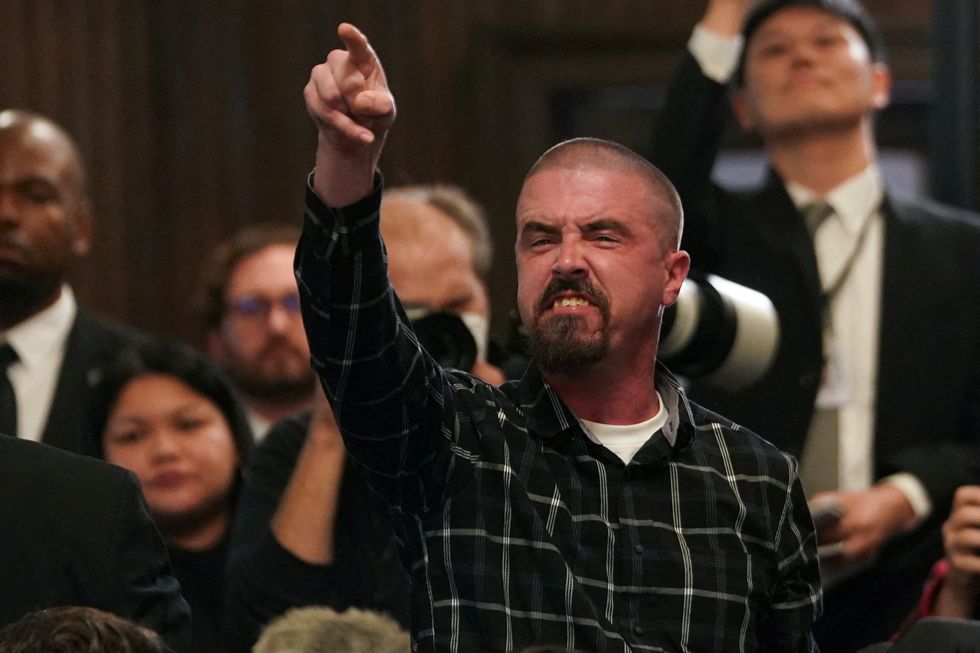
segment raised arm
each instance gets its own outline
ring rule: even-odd
[[[406,513],[430,508],[442,500],[450,454],[439,434],[454,434],[453,387],[440,367],[421,348],[387,278],[387,260],[379,229],[382,177],[375,171],[383,142],[396,112],[379,60],[361,33],[348,24],[337,30],[347,49],[331,51],[326,62],[314,68],[305,92],[307,107],[319,130],[315,173],[307,197],[303,233],[296,253],[295,267],[312,363],[323,384],[350,457],[377,493]]]
[[[700,266],[705,266],[723,248],[719,217],[723,211],[718,206],[717,189],[711,184],[711,172],[717,158],[729,116],[728,85],[742,46],[739,35],[744,18],[751,4],[751,0],[711,0],[668,84],[663,105],[654,124],[648,158],[672,180],[681,196],[686,216],[685,245]]]
[[[349,205],[371,193],[373,186],[373,177],[387,133],[395,118],[395,104],[379,59],[363,34],[351,24],[343,23],[336,30],[346,49],[331,50],[325,62],[314,67],[304,92],[307,111],[319,130],[313,186],[316,193],[326,205],[336,207]]]

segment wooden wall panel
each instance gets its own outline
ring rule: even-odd
[[[311,67],[336,45],[335,25],[348,19],[363,27],[382,56],[398,101],[399,115],[382,164],[391,183],[440,180],[462,184],[487,206],[493,220],[498,272],[491,292],[500,318],[512,304],[514,286],[511,213],[518,185],[527,166],[556,136],[552,103],[557,89],[616,84],[657,85],[664,80],[704,4],[685,0],[392,0],[197,0],[193,2],[157,2],[150,0],[3,0],[0,4],[0,53],[6,64],[0,80],[0,107],[32,108],[59,121],[76,137],[89,163],[99,219],[95,249],[78,271],[75,285],[82,300],[113,315],[162,334],[192,339],[195,331],[187,308],[201,262],[215,242],[245,224],[260,220],[297,221],[305,174],[313,164],[314,133],[303,108],[301,93]],[[888,35],[897,78],[922,79],[928,75],[929,2],[925,0],[867,0]]]

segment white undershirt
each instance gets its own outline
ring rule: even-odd
[[[0,342],[9,342],[18,354],[19,360],[8,367],[8,376],[13,387],[17,403],[18,436],[29,440],[40,441],[51,407],[64,358],[66,342],[77,313],[77,305],[70,287],[64,285],[57,301],[50,306],[4,332],[0,332]]]
[[[836,356],[846,388],[846,400],[839,404],[839,483],[842,490],[861,490],[870,487],[874,480],[874,445],[877,361],[881,303],[884,221],[880,208],[884,192],[879,168],[872,165],[820,198],[803,186],[788,184],[786,191],[798,209],[815,200],[824,199],[836,212],[821,225],[814,237],[814,247],[822,284],[825,288],[834,281],[839,270],[855,247],[867,222],[867,231],[852,266],[830,309]],[[727,83],[734,71],[742,46],[742,37],[723,37],[697,25],[688,44],[689,50],[706,76],[720,83]],[[931,500],[920,480],[910,473],[899,473],[881,480],[897,486],[910,502],[919,521],[932,512]]]
[[[640,448],[667,423],[669,413],[658,392],[657,396],[660,407],[656,415],[641,423],[626,425],[612,425],[589,421],[579,418],[584,431],[590,440],[607,448],[619,457],[625,464],[629,463]],[[677,434],[663,432],[672,447]]]

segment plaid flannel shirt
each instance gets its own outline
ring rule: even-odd
[[[816,651],[809,629],[820,611],[821,593],[813,527],[793,459],[762,439],[690,402],[666,370],[657,367],[658,389],[667,405],[676,442],[672,448],[662,432],[654,435],[628,465],[584,435],[577,420],[533,365],[522,381],[495,388],[459,371],[442,369],[421,349],[387,280],[385,252],[378,231],[381,176],[372,195],[346,208],[327,208],[308,186],[303,235],[297,252],[296,271],[314,366],[322,379],[350,454],[393,514],[405,564],[411,576],[413,651],[513,651],[539,643],[588,652],[659,651]]]

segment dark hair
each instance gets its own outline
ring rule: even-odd
[[[241,260],[266,248],[275,245],[285,245],[296,247],[300,234],[299,227],[289,224],[266,222],[247,226],[219,245],[209,255],[201,274],[198,293],[194,303],[197,312],[204,326],[209,329],[217,328],[221,323],[225,310],[225,293],[228,282],[235,268]]]
[[[67,606],[46,609],[30,613],[0,629],[0,652],[5,653],[166,653],[170,651],[153,631],[116,615],[89,607]]]
[[[739,85],[743,83],[746,54],[751,39],[760,26],[772,15],[786,8],[799,6],[816,8],[836,16],[851,24],[858,32],[866,44],[873,62],[884,63],[886,59],[884,41],[874,21],[858,0],[763,0],[752,8],[746,18],[742,31],[745,46],[741,52],[734,81]]]
[[[213,365],[196,351],[185,345],[157,340],[149,340],[124,350],[105,369],[95,390],[92,405],[94,423],[100,435],[104,433],[110,414],[124,388],[134,379],[151,374],[159,374],[173,377],[186,384],[213,403],[223,415],[229,426],[240,461],[240,470],[244,467],[252,447],[253,435],[237,392],[229,380]],[[100,456],[104,454],[101,436],[99,442]]]

